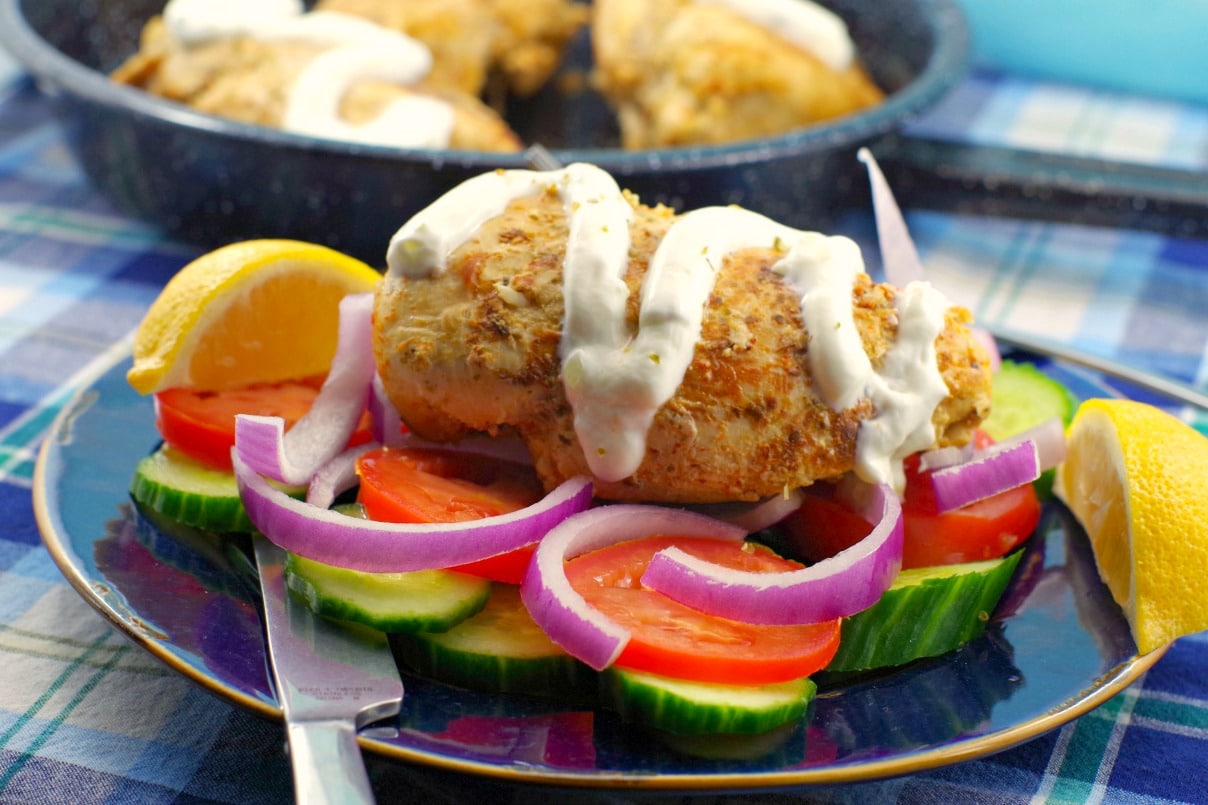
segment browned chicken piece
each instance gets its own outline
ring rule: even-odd
[[[273,127],[280,127],[285,114],[290,87],[306,66],[324,50],[323,46],[304,41],[263,41],[248,37],[224,38],[187,48],[174,40],[161,17],[149,20],[141,36],[140,50],[113,73],[112,79],[221,117]],[[339,111],[342,120],[354,125],[374,119],[393,101],[411,95],[424,95],[449,102],[455,114],[450,148],[505,152],[519,151],[523,144],[501,117],[475,97],[429,80],[407,87],[381,81],[365,80],[354,83],[342,99]]]
[[[589,13],[587,5],[569,0],[482,0],[484,7],[497,19],[498,25],[492,48],[492,64],[504,78],[509,91],[522,97],[534,94],[553,77],[571,40],[587,21]]]
[[[391,399],[414,434],[439,441],[455,440],[475,431],[519,434],[529,448],[543,483],[550,488],[569,477],[590,473],[573,426],[573,417],[560,376],[559,340],[563,313],[562,267],[568,230],[560,199],[553,192],[518,199],[451,254],[445,271],[428,278],[409,279],[389,273],[377,290],[373,336],[379,370]],[[749,250],[726,256],[705,309],[701,338],[679,390],[657,413],[647,437],[647,454],[635,474],[619,482],[596,482],[596,493],[607,499],[683,503],[756,500],[853,470],[859,424],[874,413],[867,399],[842,412],[831,409],[812,388],[800,299],[770,267],[783,255],[771,250]],[[968,311],[952,307],[937,343],[938,365],[950,394],[934,411],[933,420],[940,445],[966,443],[991,406],[988,358],[967,329]],[[862,276],[853,293],[855,319],[871,362],[878,367],[896,336],[895,289]],[[627,196],[636,209],[626,281],[629,288],[628,327],[636,331],[639,287],[655,248],[676,217],[668,207],[648,208]]]
[[[723,5],[682,0],[594,0],[591,23],[596,85],[617,111],[623,146],[628,149],[723,143],[776,134],[849,114],[881,102],[883,94],[858,63],[837,72],[812,55]]]
[[[482,12],[482,0],[318,0],[315,10],[343,13],[368,19],[388,29],[399,31],[425,44],[433,54],[433,69],[428,81],[434,86],[455,89],[476,97],[482,92],[490,64],[496,25],[493,20]]]
[[[509,91],[520,96],[530,95],[542,87],[555,73],[569,41],[587,20],[588,6],[568,0],[369,0],[320,0],[317,9],[341,12],[368,18],[388,28],[401,31],[427,44],[432,51],[441,73],[456,78],[458,89],[477,95],[485,89],[488,75],[498,73]]]

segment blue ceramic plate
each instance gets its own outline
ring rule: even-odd
[[[824,680],[808,718],[777,733],[746,741],[673,745],[623,724],[608,712],[533,699],[479,694],[409,677],[400,722],[362,734],[363,747],[383,756],[440,769],[511,782],[653,790],[749,790],[868,780],[954,763],[1003,750],[1059,726],[1101,704],[1147,670],[1162,652],[1139,657],[1123,617],[1098,579],[1085,535],[1062,507],[1051,503],[995,621],[981,638],[952,653],[886,673],[845,680]],[[72,586],[116,627],[168,665],[223,698],[267,716],[280,717],[266,668],[254,579],[242,541],[157,526],[136,513],[126,490],[136,462],[158,443],[150,402],[127,387],[124,362],[87,387],[62,414],[40,453],[34,492],[36,514],[46,545]],[[1113,394],[1086,375],[1054,364],[1047,368],[1082,397]]]

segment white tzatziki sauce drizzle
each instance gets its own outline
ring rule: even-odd
[[[725,6],[754,24],[775,34],[800,50],[811,54],[829,68],[838,72],[846,70],[855,58],[855,48],[845,22],[832,11],[810,0],[695,0],[699,4],[710,3]]]
[[[417,94],[396,99],[374,119],[355,125],[342,120],[339,114],[340,100],[355,81],[374,79],[406,86],[423,79],[432,68],[432,55],[423,43],[362,18],[335,12],[315,11],[306,13],[298,0],[170,0],[162,14],[172,37],[189,47],[219,38],[244,36],[264,41],[297,40],[327,47],[300,72],[290,90],[281,126],[288,131],[367,144],[436,148],[448,147],[453,125],[453,108],[444,100]]]
[[[576,433],[592,474],[604,481],[619,481],[635,473],[645,456],[647,433],[657,411],[673,397],[691,362],[717,272],[727,254],[747,248],[790,248],[772,267],[801,298],[803,325],[810,334],[809,369],[821,399],[838,411],[870,398],[877,413],[862,422],[857,439],[856,473],[866,481],[902,486],[902,458],[935,442],[932,413],[948,392],[936,360],[935,340],[944,327],[949,301],[927,283],[913,282],[897,294],[898,335],[878,372],[867,357],[853,316],[852,287],[865,268],[858,246],[848,238],[798,230],[738,207],[707,207],[681,215],[664,235],[649,264],[641,289],[637,332],[631,334],[624,320],[628,290],[623,280],[628,264],[632,210],[612,177],[595,166],[575,164],[558,171],[496,171],[467,180],[412,218],[392,238],[386,258],[391,274],[415,279],[443,272],[449,255],[514,199],[550,189],[558,191],[568,218],[569,235],[563,267],[565,317],[560,348],[563,384],[574,412]]]
[[[856,474],[866,481],[888,483],[900,492],[905,482],[901,461],[910,454],[931,446],[936,441],[931,414],[949,392],[938,366],[935,341],[943,330],[950,302],[928,282],[914,281],[898,291],[895,301],[898,324],[897,337],[877,371],[866,354],[853,314],[852,286],[864,269],[858,245],[846,238],[804,232],[785,257],[773,267],[802,297],[803,320],[810,335],[809,360],[811,378],[823,401],[836,410],[848,409],[866,396],[872,402],[877,414],[862,421],[857,439]]]

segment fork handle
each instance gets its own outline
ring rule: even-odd
[[[353,725],[346,721],[333,720],[287,724],[286,732],[294,779],[295,799],[299,805],[325,805],[339,803],[374,803],[375,799]]]

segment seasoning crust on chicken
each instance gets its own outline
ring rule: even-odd
[[[528,446],[543,483],[549,488],[570,477],[591,473],[575,430],[574,415],[563,385],[559,348],[563,316],[563,267],[569,228],[562,201],[553,190],[515,199],[449,256],[444,271],[420,279],[388,273],[377,292],[374,327],[375,354],[388,396],[415,435],[438,441],[456,440],[474,432],[517,433]],[[824,403],[811,380],[809,353],[812,339],[804,330],[801,298],[771,268],[784,253],[769,248],[742,250],[724,257],[705,306],[701,332],[682,382],[671,399],[660,407],[647,434],[645,457],[635,473],[619,481],[596,480],[596,494],[612,500],[697,503],[761,499],[853,470],[860,423],[876,413],[868,398],[842,411]],[[990,370],[986,354],[964,325],[971,319],[966,309],[948,308],[936,345],[938,369],[949,392],[932,413],[937,445],[965,444],[990,408]],[[860,274],[852,293],[853,314],[865,351],[874,366],[880,366],[897,336],[896,290]],[[626,283],[630,292],[625,316],[631,334],[638,326],[640,287],[652,254],[677,217],[668,207],[646,207],[626,193],[634,211]]]

